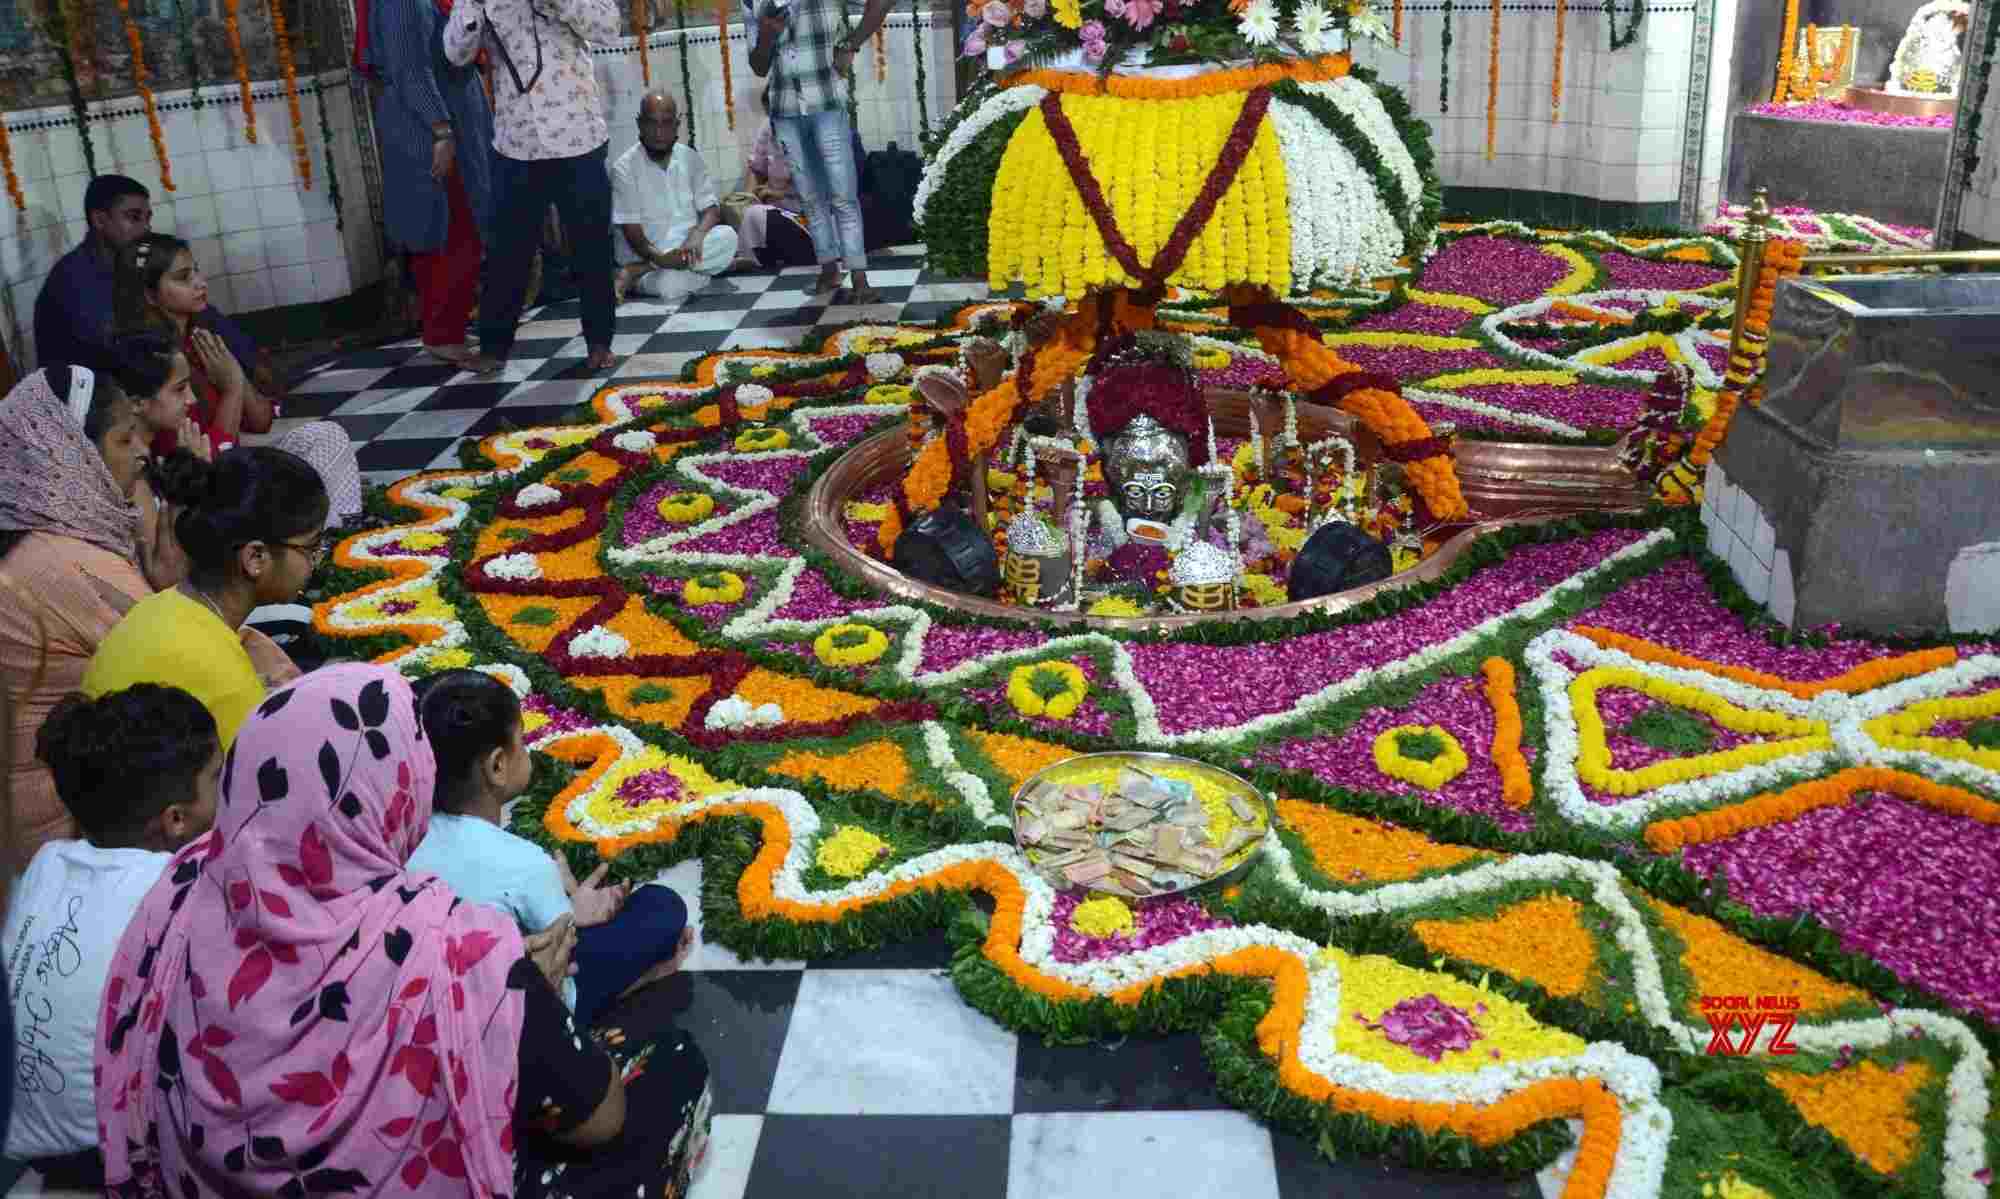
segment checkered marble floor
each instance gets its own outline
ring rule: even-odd
[[[949,947],[939,933],[878,952],[811,964],[747,962],[705,941],[681,974],[647,993],[698,1039],[711,1064],[717,1101],[714,1143],[692,1199],[834,1199],[845,1196],[954,1199],[1494,1199],[1535,1194],[1535,1185],[1412,1172],[1360,1157],[1328,1161],[1313,1144],[1263,1125],[1220,1099],[1194,1034],[1065,1047],[1009,1032],[962,1001],[948,977]],[[329,418],[348,428],[370,482],[388,482],[420,469],[455,465],[458,439],[560,419],[606,378],[676,377],[686,362],[719,348],[796,346],[809,331],[857,321],[931,320],[988,295],[983,284],[932,277],[915,246],[874,257],[869,277],[886,302],[866,308],[825,308],[809,296],[813,269],[728,277],[733,290],[702,295],[678,306],[631,300],[619,309],[614,351],[627,357],[613,376],[587,376],[575,302],[529,312],[504,375],[479,380],[424,357],[416,342],[350,354],[300,383],[287,403],[287,420]],[[688,861],[660,876],[698,908],[702,866]]]
[[[794,348],[811,332],[861,321],[933,320],[988,294],[983,284],[932,277],[917,246],[874,254],[868,275],[884,302],[867,306],[827,306],[810,294],[816,268],[725,276],[726,292],[718,287],[676,305],[641,299],[630,299],[618,309],[612,350],[624,359],[613,374],[590,374],[582,368],[586,356],[577,301],[545,305],[524,314],[511,359],[497,377],[478,378],[427,356],[417,340],[349,353],[294,384],[279,429],[309,420],[330,419],[345,427],[356,445],[365,481],[382,485],[422,469],[457,465],[456,443],[502,429],[563,421],[571,408],[608,380],[677,377],[684,364],[722,348]]]

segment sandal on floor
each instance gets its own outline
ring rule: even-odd
[[[443,362],[463,369],[476,355],[465,345],[431,345],[427,344],[422,347],[426,354]]]

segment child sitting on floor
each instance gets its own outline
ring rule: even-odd
[[[437,762],[433,822],[406,867],[411,873],[435,873],[461,897],[509,912],[525,932],[539,932],[570,918],[577,927],[574,976],[564,994],[580,1024],[590,1025],[612,1002],[677,970],[692,948],[694,935],[683,899],[665,886],[601,886],[609,865],[602,865],[580,884],[565,860],[502,828],[503,806],[526,790],[532,778],[532,761],[526,748],[519,701],[509,687],[485,673],[462,669],[431,676],[416,686],[419,714]]]
[[[56,792],[87,839],[49,841],[36,852],[14,893],[0,936],[6,955],[19,1057],[14,1077],[0,1082],[14,1087],[16,1106],[4,1146],[8,1160],[32,1162],[43,1174],[45,1191],[101,1191],[103,1180],[93,1082],[94,1054],[107,974],[125,928],[178,849],[208,832],[215,818],[222,756],[215,719],[199,701],[176,688],[140,684],[90,701],[74,693],[58,702],[40,728],[35,749],[53,775]]]

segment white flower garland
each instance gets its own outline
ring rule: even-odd
[[[1626,315],[1622,310],[1608,305],[1608,301],[1638,301],[1651,309],[1672,298],[1685,310],[1713,311],[1729,306],[1729,301],[1701,295],[1659,289],[1615,288],[1562,297],[1542,297],[1494,312],[1481,319],[1480,331],[1502,350],[1542,367],[1567,372],[1597,383],[1653,383],[1658,371],[1621,368],[1581,360],[1581,356],[1563,357],[1519,343],[1502,331],[1505,325],[1537,321],[1556,303]],[[1720,376],[1695,347],[1701,344],[1701,331],[1692,327],[1675,336],[1675,343],[1700,388],[1717,391],[1723,385]],[[1604,347],[1593,347],[1590,352],[1605,352]],[[1627,338],[1610,344],[1621,345]]]
[[[562,499],[562,493],[554,487],[539,483],[534,483],[522,488],[516,493],[515,500],[517,506],[523,508],[543,507],[558,502]]]
[[[739,408],[767,406],[775,397],[773,389],[766,385],[754,383],[741,383],[736,385],[735,400]]]
[[[704,727],[717,732],[762,727],[774,727],[784,722],[785,717],[780,705],[773,703],[754,705],[739,694],[733,694],[711,706],[704,719]]]
[[[1401,391],[1407,400],[1437,405],[1487,417],[1558,436],[1581,438],[1587,436],[1586,431],[1550,417],[1508,409],[1473,398],[1449,392],[1424,389],[1405,385]]]
[[[652,452],[657,446],[657,439],[652,432],[645,430],[629,430],[613,437],[612,446],[625,452],[642,454]]]
[[[1345,285],[1389,270],[1405,251],[1402,231],[1371,175],[1366,173],[1340,138],[1303,107],[1278,100],[1268,110],[1286,168],[1287,205],[1292,241],[1293,290],[1298,291]]]
[[[994,123],[1011,114],[1038,105],[1046,90],[1033,84],[1000,89],[958,124],[927,165],[912,202],[913,222],[923,222],[931,195],[944,179],[951,163],[968,145]]]
[[[630,655],[631,645],[625,637],[600,624],[571,638],[568,650],[573,656],[587,658],[620,659]]]
[[[543,574],[537,555],[523,552],[509,554],[489,560],[485,567],[485,572],[489,578],[507,581],[530,581],[542,578]]]
[[[866,355],[864,359],[864,367],[871,380],[878,383],[890,382],[902,375],[906,368],[906,361],[902,355],[894,352],[874,352]]]

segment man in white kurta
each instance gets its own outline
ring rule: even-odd
[[[718,191],[699,154],[677,139],[679,116],[676,100],[656,90],[643,97],[638,117],[640,142],[619,156],[611,166],[613,247],[619,265],[619,296],[632,292],[672,302],[709,286],[734,260],[738,246],[738,233],[723,223]]]

